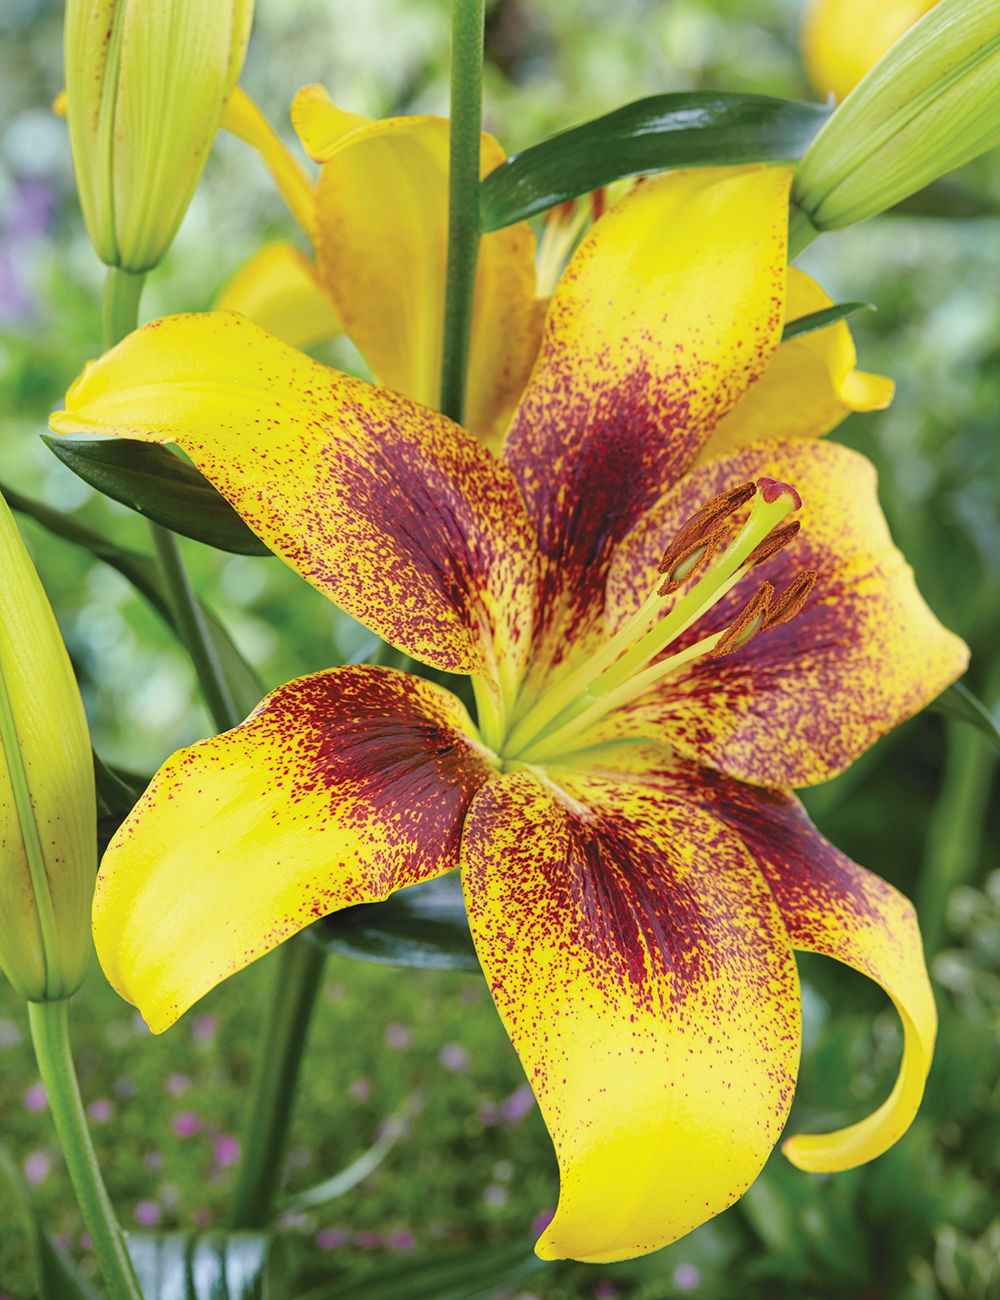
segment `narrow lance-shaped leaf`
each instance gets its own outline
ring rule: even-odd
[[[298,1300],[478,1300],[494,1294],[498,1289],[512,1287],[528,1274],[547,1265],[535,1256],[531,1243],[522,1242],[493,1248],[473,1248],[425,1259],[414,1258],[366,1272],[361,1276],[311,1290]]]
[[[847,319],[864,311],[878,311],[874,304],[863,302],[848,302],[831,306],[786,322],[781,337],[782,342],[823,329],[838,321]]]
[[[638,100],[601,117],[561,133],[506,160],[483,180],[480,187],[481,227],[484,233],[510,225],[622,178],[675,168],[792,160],[801,157],[832,111],[826,106],[756,94],[693,91],[668,93]]]
[[[325,917],[306,932],[313,941],[338,954],[378,964],[408,967],[478,971],[480,967],[468,925],[459,877],[456,872],[400,889],[384,902],[351,906]]]
[[[92,487],[169,529],[216,548],[238,554],[267,556],[272,554],[212,484],[197,469],[164,447],[127,439],[78,441],[43,436],[42,440],[62,463]]]
[[[947,716],[952,716],[978,729],[985,734],[996,748],[1000,749],[1000,729],[995,718],[981,701],[961,682],[955,682],[927,706],[928,710]]]

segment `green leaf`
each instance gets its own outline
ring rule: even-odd
[[[98,1300],[96,1293],[81,1276],[71,1258],[57,1246],[48,1232],[35,1206],[30,1192],[20,1175],[6,1147],[0,1145],[0,1179],[10,1192],[24,1231],[28,1239],[35,1267],[40,1300]]]
[[[409,1130],[409,1119],[415,1109],[414,1099],[410,1098],[399,1112],[389,1116],[382,1126],[381,1132],[372,1146],[354,1161],[337,1174],[310,1188],[282,1200],[277,1207],[278,1212],[309,1209],[324,1204],[345,1194],[356,1186],[377,1168],[396,1144]]]
[[[943,181],[936,181],[886,210],[889,214],[963,220],[992,216],[1000,216],[1000,204],[995,199],[975,195],[955,184]]]
[[[995,718],[981,701],[960,681],[949,686],[946,690],[927,706],[929,711],[956,718],[978,729],[985,734],[996,748],[1000,750],[1000,729]]]
[[[781,338],[782,342],[823,329],[832,324],[866,311],[878,311],[874,304],[863,302],[848,302],[831,306],[795,319],[785,324]]]
[[[152,557],[120,547],[101,534],[1,484],[0,489],[11,509],[28,516],[55,535],[83,548],[118,571],[139,591],[176,635],[176,628],[171,607],[162,583],[158,565]],[[202,603],[203,612],[236,705],[245,715],[252,711],[265,693],[253,671],[241,656],[215,615]]]
[[[531,1244],[522,1242],[493,1248],[475,1248],[423,1260],[418,1257],[366,1272],[355,1280],[343,1279],[337,1283],[312,1290],[299,1300],[481,1300],[503,1287],[510,1287],[528,1274],[545,1266],[545,1262],[538,1259]]]
[[[675,168],[764,161],[792,160],[801,157],[830,114],[830,107],[758,94],[692,91],[664,94],[638,100],[597,119],[561,133],[506,160],[483,180],[480,187],[481,227],[484,233],[502,228],[622,178]]]
[[[357,905],[333,913],[311,926],[305,933],[329,951],[378,964],[418,968],[480,970],[466,915],[458,872],[400,889],[385,902]]]
[[[126,1243],[146,1300],[278,1300],[283,1292],[272,1240],[269,1235],[252,1232],[228,1233],[217,1231],[198,1236],[182,1233],[127,1234]]]
[[[223,496],[191,465],[161,446],[133,440],[105,439],[90,441],[76,441],[43,435],[43,441],[62,463],[94,488],[171,530],[221,550],[247,555],[272,555],[270,550],[250,529]]]

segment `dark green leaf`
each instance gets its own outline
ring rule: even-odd
[[[151,778],[127,772],[123,769],[112,768],[105,764],[96,753],[92,750],[97,795],[99,802],[99,812],[106,815],[123,814],[130,812],[144,791]]]
[[[0,489],[12,510],[28,515],[53,534],[83,548],[121,573],[145,598],[176,634],[173,614],[162,584],[158,564],[151,557],[120,547],[99,533],[1,484]],[[263,697],[264,692],[252,669],[247,665],[222,626],[211,611],[202,603],[204,615],[237,707],[246,716]]]
[[[955,682],[926,707],[931,711],[956,718],[982,731],[996,748],[1000,749],[1000,729],[995,718],[990,712],[962,682]]]
[[[312,939],[332,952],[379,964],[422,968],[480,970],[467,920],[458,872],[454,873],[404,888],[382,903],[363,904],[343,909],[314,924],[307,932]]]
[[[146,1300],[279,1300],[277,1271],[272,1239],[267,1235],[253,1232],[227,1233],[217,1231],[198,1236],[183,1233],[127,1234],[127,1246]]]
[[[82,1277],[70,1257],[55,1244],[36,1209],[30,1192],[20,1175],[6,1147],[0,1146],[0,1177],[13,1198],[15,1208],[29,1242],[35,1267],[40,1300],[97,1300],[96,1293]]]
[[[225,499],[198,470],[162,446],[126,439],[79,441],[43,436],[43,441],[62,463],[94,488],[171,530],[222,550],[247,555],[272,555]]]
[[[544,1266],[529,1243],[521,1243],[486,1249],[475,1248],[423,1260],[411,1257],[405,1261],[367,1272],[355,1280],[346,1280],[311,1291],[300,1300],[479,1300],[493,1294],[499,1288],[512,1286],[529,1273]]]
[[[680,167],[743,163],[758,160],[790,160],[800,158],[831,112],[826,106],[756,94],[693,91],[664,94],[638,100],[512,156],[486,177],[480,185],[481,228],[485,233],[501,228],[622,178]]]
[[[877,311],[877,307],[873,304],[862,302],[848,302],[831,306],[795,319],[786,323],[782,333],[782,342],[825,328],[832,324],[866,311]]]
[[[888,209],[889,214],[908,216],[920,216],[963,220],[992,216],[1000,216],[1000,204],[994,199],[975,195],[952,183],[941,181],[936,181]]]

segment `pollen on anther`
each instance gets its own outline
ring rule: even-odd
[[[748,556],[744,562],[744,567],[754,567],[762,563],[790,542],[800,530],[801,526],[800,521],[794,521],[774,529]]]
[[[658,568],[659,573],[668,574],[700,544],[719,532],[719,525],[755,495],[757,490],[751,482],[734,487],[717,495],[697,510],[679,530],[670,545],[664,552]]]
[[[817,579],[817,573],[813,570],[807,570],[799,574],[784,591],[773,602],[766,611],[763,626],[766,629],[788,621],[801,611]]]
[[[720,657],[740,648],[767,625],[766,620],[774,588],[769,582],[764,582],[733,623],[724,633],[711,652],[712,657]]]

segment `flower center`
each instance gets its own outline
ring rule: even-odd
[[[764,562],[796,536],[799,522],[784,522],[802,503],[794,487],[766,477],[715,496],[686,522],[662,557],[657,580],[644,603],[599,651],[552,688],[510,728],[500,751],[507,761],[546,763],[579,748],[579,737],[605,714],[629,702],[699,657],[719,657],[741,648],[755,635],[793,617],[802,607],[817,576],[811,571],[800,573],[777,598],[772,585],[765,581],[729,626],[669,656],[662,653],[739,582],[748,570]],[[749,502],[749,517],[727,546],[735,514]],[[664,614],[664,602],[699,573],[701,578]]]

